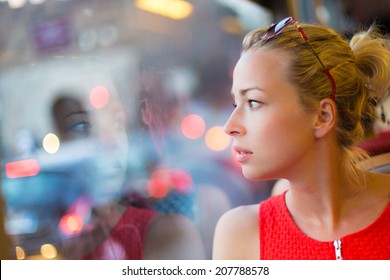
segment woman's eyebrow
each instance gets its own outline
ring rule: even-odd
[[[80,110],[82,111],[76,111],[68,113],[64,118],[66,118],[70,117],[74,115],[86,115],[87,117],[88,113],[87,111]]]
[[[254,87],[253,87],[242,89],[239,91],[240,96],[244,96],[250,91],[255,90],[260,91],[264,91],[263,89],[256,86]],[[234,98],[234,94],[232,90],[231,94]]]

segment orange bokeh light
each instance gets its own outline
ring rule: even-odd
[[[224,130],[222,126],[215,126],[210,128],[207,132],[205,136],[205,142],[208,148],[214,151],[222,151],[226,149],[229,145],[231,141],[231,137],[226,134],[225,134]]]

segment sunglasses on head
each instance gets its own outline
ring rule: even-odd
[[[336,84],[334,79],[328,68],[324,65],[320,58],[310,43],[308,38],[307,36],[299,24],[295,19],[291,17],[287,17],[279,22],[271,25],[270,26],[267,31],[265,31],[261,36],[260,34],[259,39],[264,40],[268,40],[276,36],[281,33],[286,26],[290,25],[294,25],[304,41],[306,43],[313,54],[317,59],[330,81],[332,86],[332,92],[331,97],[333,101],[335,101],[336,89]]]

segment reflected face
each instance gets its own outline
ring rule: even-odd
[[[107,203],[118,198],[123,185],[126,167],[127,158],[127,141],[124,127],[118,125],[118,121],[110,109],[94,109],[88,113],[85,109],[85,105],[72,96],[62,96],[55,101],[52,108],[53,115],[60,138],[62,142],[61,145],[62,153],[67,154],[74,159],[83,154],[79,161],[74,160],[74,164],[79,164],[83,171],[89,195],[93,204]]]
[[[88,113],[84,109],[81,103],[77,100],[71,97],[62,97],[57,99],[53,106],[53,114],[54,118],[60,137],[62,141],[67,141],[76,139],[83,138],[90,136],[90,132],[91,126]]]
[[[305,111],[299,101],[297,92],[293,85],[287,81],[285,74],[288,69],[289,58],[288,53],[268,50],[254,51],[250,50],[242,54],[234,70],[232,92],[235,108],[225,126],[225,132],[234,138],[234,147],[237,154],[236,158],[242,165],[244,176],[250,179],[268,179],[283,178],[297,171],[301,167],[298,163],[310,157],[309,151],[314,141],[314,135],[312,130],[313,116]]]

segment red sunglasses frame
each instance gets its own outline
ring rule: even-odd
[[[276,23],[271,24],[267,30],[259,37],[262,40],[268,40],[276,36],[281,33],[286,26],[290,25],[294,25],[299,33],[300,33],[301,37],[309,47],[314,56],[316,57],[321,66],[328,77],[331,83],[332,88],[331,99],[335,102],[336,90],[336,83],[332,75],[327,67],[323,63],[318,55],[312,46],[307,36],[299,24],[297,20],[292,17],[288,17]]]

